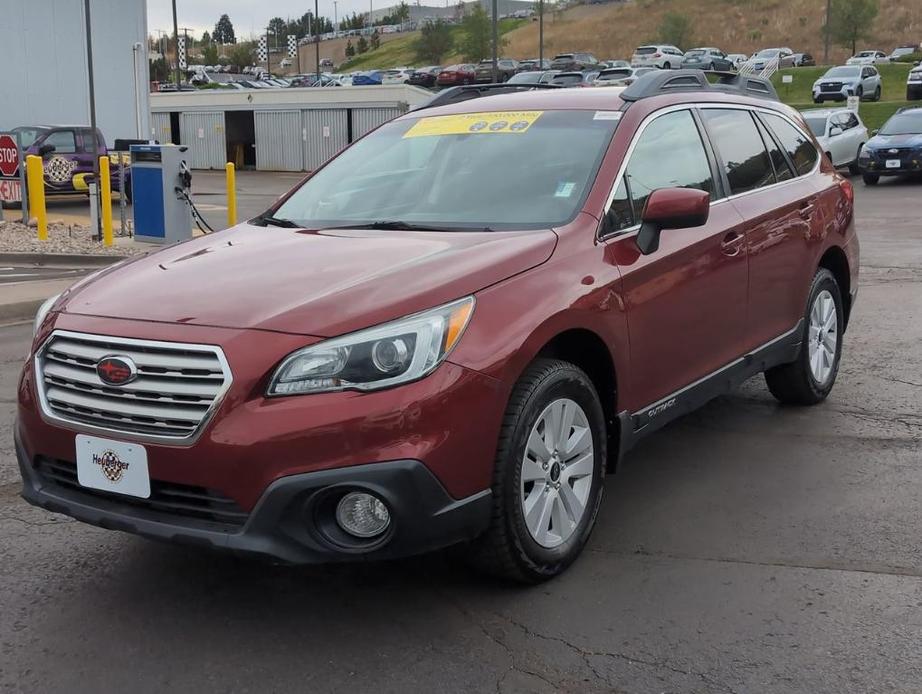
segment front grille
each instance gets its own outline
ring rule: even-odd
[[[39,457],[35,469],[45,485],[61,488],[89,496],[165,514],[210,521],[232,526],[241,526],[246,522],[248,514],[233,500],[216,491],[202,487],[151,480],[151,496],[146,499],[111,493],[81,486],[78,481],[76,466],[73,462]]]
[[[840,92],[842,88],[842,83],[825,83],[821,85],[821,91],[826,92]]]
[[[118,338],[57,331],[50,337],[37,356],[37,379],[44,411],[51,417],[116,433],[130,434],[143,438],[179,441],[192,439],[199,431],[230,384],[232,376],[222,353],[218,347]],[[96,366],[99,361],[114,355],[131,359],[137,367],[137,378],[124,385],[114,386],[104,383],[97,374]]]

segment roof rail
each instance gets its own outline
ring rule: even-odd
[[[457,103],[493,94],[511,93],[541,89],[559,89],[561,85],[541,84],[523,84],[491,83],[489,84],[480,84],[451,87],[440,92],[427,102],[415,107],[414,111]]]
[[[657,95],[679,92],[718,91],[768,99],[776,101],[780,100],[774,87],[769,79],[734,72],[682,69],[678,70],[659,70],[642,75],[620,94],[622,101],[631,102]],[[708,75],[717,76],[716,82],[710,82]]]

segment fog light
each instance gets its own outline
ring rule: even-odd
[[[381,534],[387,529],[390,523],[390,514],[384,502],[374,495],[362,492],[350,492],[339,501],[336,511],[336,520],[339,526],[346,532],[356,537],[363,538],[370,538]]]

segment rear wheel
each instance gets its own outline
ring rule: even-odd
[[[873,186],[878,184],[880,177],[876,174],[872,174],[866,173],[862,176],[864,184],[869,186]]]
[[[864,95],[863,88],[863,86],[858,86],[858,87],[855,94],[859,99],[862,99]]]
[[[854,160],[849,164],[849,171],[851,175],[856,176],[860,173],[858,162],[864,143],[862,143],[859,147]]]
[[[765,378],[770,391],[781,403],[797,405],[814,405],[826,399],[836,380],[841,355],[844,314],[840,290],[833,274],[827,268],[819,268],[811,285],[804,322],[802,346],[798,357],[794,362],[775,367],[765,372]]]
[[[671,66],[670,62],[666,61],[663,65],[663,69],[667,69],[665,70],[671,69]]]
[[[875,91],[873,99],[873,101],[878,102],[881,100],[882,91],[880,86],[878,86]]]
[[[496,459],[493,487],[493,509],[490,528],[471,545],[470,557],[475,565],[492,574],[523,582],[534,583],[549,579],[563,572],[580,554],[593,528],[601,499],[606,445],[605,421],[599,398],[592,383],[583,371],[568,362],[539,358],[527,370],[513,389],[504,419]]]

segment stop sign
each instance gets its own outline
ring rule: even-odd
[[[15,176],[18,170],[19,162],[19,153],[14,139],[9,135],[0,135],[0,175],[7,177],[11,177]]]

